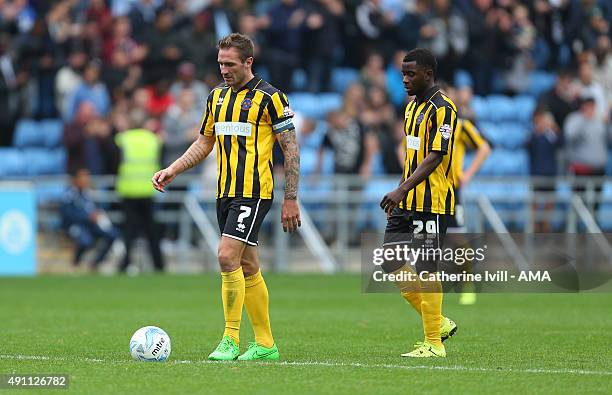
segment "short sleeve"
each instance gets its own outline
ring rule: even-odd
[[[461,142],[467,147],[471,149],[477,149],[486,141],[472,122],[468,120],[463,120],[462,125]]]
[[[287,96],[281,92],[275,92],[271,97],[271,99],[268,104],[268,109],[273,131],[276,134],[295,128],[292,121],[294,114],[290,107]]]
[[[200,131],[200,134],[209,137],[214,135],[214,116],[212,112],[212,98],[214,89],[208,96],[204,112],[204,114]]]
[[[456,113],[450,106],[444,106],[437,108],[430,118],[430,124],[428,146],[428,151],[437,151],[444,154],[448,153],[450,143],[456,127],[457,125],[457,120]]]

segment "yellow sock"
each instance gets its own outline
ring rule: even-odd
[[[414,281],[397,281],[396,284],[405,300],[410,303],[410,304],[421,317],[421,305],[422,301],[420,293],[420,283],[416,273],[409,265],[405,265],[393,272],[393,274],[397,275],[401,273],[411,273],[414,277]]]
[[[256,341],[258,344],[268,348],[273,346],[274,342],[271,330],[269,315],[269,297],[267,287],[260,270],[255,274],[245,278],[245,303],[248,315],[253,327]]]
[[[422,282],[425,288],[421,294],[421,305],[422,319],[425,337],[425,340],[435,346],[441,347],[442,345],[440,335],[440,331],[442,316],[442,303],[443,295],[440,282],[436,282],[428,281],[426,285]]]
[[[224,311],[225,325],[224,336],[229,336],[239,345],[239,338],[240,324],[245,296],[245,279],[241,266],[239,268],[231,272],[222,272],[222,299]]]
[[[421,294],[418,292],[413,291],[411,292],[401,292],[401,294],[407,302],[411,303],[410,304],[420,316],[422,315],[421,308],[422,301]]]

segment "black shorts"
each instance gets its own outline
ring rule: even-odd
[[[455,204],[455,214],[449,216],[448,227],[449,233],[459,233],[461,232],[465,233],[466,227],[465,229],[464,207],[460,204]],[[452,232],[451,231],[452,228]]]
[[[425,212],[416,212],[403,210],[399,208],[394,208],[388,219],[385,232],[383,246],[403,245],[407,245],[411,248],[431,248],[435,249],[442,248],[448,225],[451,216],[446,214],[437,214]],[[416,267],[418,272],[424,271],[433,272],[438,269],[434,262],[417,262]],[[396,270],[403,265],[403,262],[396,262],[383,269],[388,272]]]
[[[448,223],[449,233],[460,233],[465,232],[464,208],[462,204],[461,195],[461,188],[456,188],[454,192],[455,198],[455,214],[450,216]]]
[[[245,242],[249,245],[254,246],[258,246],[258,233],[262,223],[272,204],[272,199],[264,199],[235,197],[237,198],[220,198],[216,200],[217,216],[220,231],[222,235]]]

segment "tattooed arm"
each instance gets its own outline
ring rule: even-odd
[[[293,128],[288,130],[277,135],[277,139],[284,154],[285,184],[285,195],[282,208],[281,219],[284,231],[294,232],[301,224],[299,208],[297,202],[297,195],[299,179],[300,160],[299,149],[297,142],[296,134]]]
[[[185,153],[167,168],[159,171],[153,176],[152,181],[154,188],[161,192],[165,192],[164,188],[174,180],[174,178],[183,172],[197,165],[208,156],[214,147],[216,137],[200,135],[198,139],[187,149]]]

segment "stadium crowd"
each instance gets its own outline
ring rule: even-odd
[[[220,82],[215,44],[219,38],[235,30],[248,34],[257,42],[255,68],[281,90],[293,92],[300,77],[299,90],[317,93],[338,90],[333,83],[334,69],[354,69],[356,78],[343,92],[342,106],[326,115],[324,138],[316,140],[317,149],[334,151],[334,172],[367,175],[372,172],[372,159],[378,152],[385,175],[400,173],[402,164],[396,152],[402,139],[403,109],[406,102],[399,71],[404,50],[419,46],[430,48],[438,58],[438,77],[453,91],[463,117],[479,120],[471,105],[473,95],[503,94],[510,96],[528,91],[529,75],[538,72],[556,74],[555,86],[540,94],[530,127],[533,133],[524,147],[531,155],[531,174],[550,175],[568,172],[579,174],[603,174],[608,157],[612,95],[612,56],[610,47],[612,8],[610,1],[599,0],[432,0],[281,0],[277,1],[217,0],[0,0],[0,146],[10,146],[18,119],[61,118],[65,126],[63,143],[68,151],[68,172],[84,167],[94,174],[114,174],[118,165],[114,135],[128,128],[131,113],[139,112],[147,115],[146,127],[163,138],[166,164],[182,152],[198,133],[205,99],[211,87]],[[321,123],[305,118],[299,131],[303,140]],[[567,159],[563,169],[556,165],[559,151],[564,151]],[[321,160],[313,169],[321,169]]]

